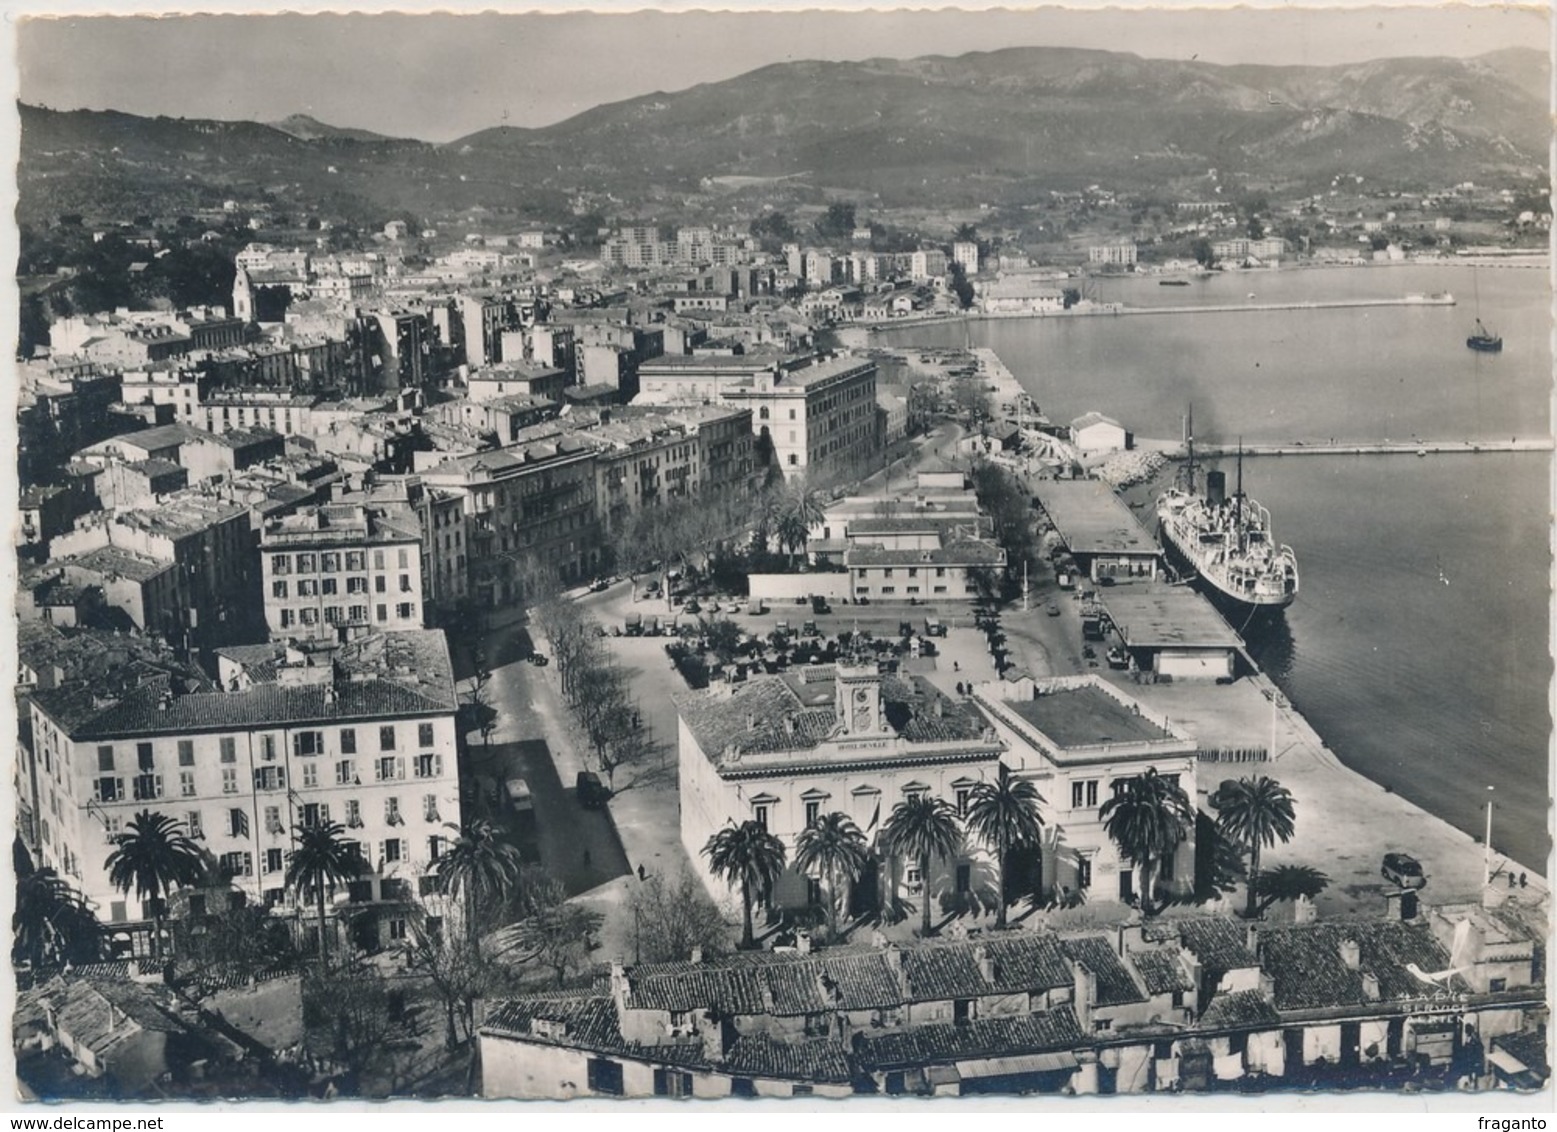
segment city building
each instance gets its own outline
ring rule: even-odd
[[[1133,446],[1133,436],[1119,422],[1093,410],[1073,420],[1070,425],[1071,442],[1084,456],[1125,451]]]
[[[768,453],[786,477],[808,477],[817,482],[873,471],[882,445],[876,398],[877,367],[873,360],[845,355],[819,355],[795,359],[774,370],[759,371],[723,387],[719,397],[724,404],[750,410],[760,449]]]
[[[1032,779],[1045,800],[1045,842],[1035,861],[1029,863],[1035,890],[1064,899],[1084,892],[1090,899],[1131,903],[1142,897],[1138,865],[1125,858],[1105,831],[1098,810],[1124,783],[1151,770],[1177,784],[1194,804],[1197,743],[1179,725],[1149,709],[1100,677],[1085,675],[1038,679],[1028,677],[974,686],[973,701],[989,720],[1006,749],[1002,759],[1016,775]],[[1161,894],[1182,896],[1194,890],[1195,834],[1190,828],[1184,841],[1155,867],[1155,885]]]
[[[303,637],[350,638],[377,631],[421,628],[424,623],[425,599],[422,554],[423,533],[415,516],[359,504],[333,503],[316,505],[266,523],[260,534],[261,590],[266,624],[273,640]]]
[[[968,276],[977,275],[980,265],[980,257],[978,243],[970,241],[957,241],[952,246],[952,261],[960,265]]]
[[[710,873],[702,849],[712,835],[732,822],[756,821],[785,842],[792,858],[798,834],[825,812],[842,811],[873,839],[895,805],[911,795],[931,795],[964,809],[972,786],[993,776],[1005,749],[986,720],[967,701],[948,698],[922,677],[883,676],[874,662],[811,667],[678,698],[681,840],[694,868],[717,900],[730,896],[725,884]],[[871,864],[846,896],[850,912],[871,913],[900,900],[959,899],[990,880],[983,850],[970,846],[930,877],[919,876],[919,865],[873,849]],[[768,898],[772,909],[806,908],[831,898],[826,878],[809,877],[790,867]]]
[[[112,885],[104,864],[133,815],[148,809],[172,819],[209,854],[222,879],[210,899],[232,889],[291,918],[299,907],[283,885],[286,857],[302,828],[336,820],[360,848],[365,872],[327,903],[332,934],[351,921],[359,942],[378,946],[404,936],[412,905],[437,887],[422,884],[460,815],[456,750],[458,701],[443,633],[419,630],[379,634],[311,651],[264,646],[265,663],[248,665],[244,690],[215,690],[191,673],[144,680],[134,674],[31,692],[32,747],[21,751],[22,775],[39,801],[37,859],[79,887],[107,927],[112,943],[149,954],[152,910],[145,901]],[[441,915],[435,894],[428,911]]]
[[[1138,250],[1135,242],[1121,242],[1108,244],[1088,246],[1088,261],[1093,264],[1118,267],[1134,267],[1138,262]]]
[[[453,457],[421,472],[422,482],[460,495],[467,526],[470,598],[480,607],[495,608],[523,601],[535,573],[551,574],[568,584],[589,577],[599,568],[601,549],[596,523],[595,444],[549,423],[527,429],[516,444],[499,450]]]
[[[1415,971],[1446,971],[1452,952],[1422,923],[1358,921],[1278,927],[1192,917],[1089,931],[1022,931],[969,940],[945,939],[895,945],[876,933],[869,942],[813,950],[805,940],[794,950],[629,966],[616,964],[595,988],[535,994],[493,1002],[479,1031],[483,1097],[493,1098],[660,1097],[1195,1093],[1337,1087],[1363,1066],[1449,1084],[1462,1076],[1536,1083],[1546,1076],[1540,1042],[1544,984],[1522,967],[1495,991],[1451,973],[1452,985],[1430,986]],[[1529,941],[1530,931],[1499,923],[1490,932]],[[1480,943],[1483,924],[1473,924],[1470,939]]]
[[[1070,554],[1094,582],[1106,577],[1155,579],[1161,564],[1162,550],[1154,538],[1148,533],[1108,483],[1098,480],[1045,480],[1035,485],[1035,500],[1053,526]]]

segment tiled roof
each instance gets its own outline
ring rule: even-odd
[[[1212,917],[1201,917],[1174,922],[1182,946],[1196,957],[1210,980],[1227,971],[1259,967],[1259,960],[1249,946],[1246,927],[1229,920]]]
[[[700,1038],[649,1045],[625,1041],[618,1026],[613,1001],[607,996],[579,996],[533,997],[499,1002],[491,1009],[481,1029],[485,1033],[523,1037],[529,1041],[624,1055],[651,1062],[707,1069],[713,1065]],[[730,1045],[721,1067],[734,1075],[840,1083],[850,1080],[849,1064],[842,1044],[834,1039],[811,1039],[785,1042],[758,1035],[743,1035]],[[562,1024],[566,1030],[558,1036],[541,1035],[534,1026],[538,1019]]]
[[[966,1024],[935,1024],[876,1034],[862,1034],[856,1039],[854,1052],[862,1069],[869,1071],[922,1067],[939,1062],[1067,1049],[1086,1042],[1070,1005],[1039,1013],[977,1020]]]
[[[1280,1025],[1280,1015],[1261,992],[1252,989],[1216,995],[1204,1011],[1199,1024],[1205,1029],[1236,1028],[1265,1025]]]
[[[1190,990],[1194,987],[1176,949],[1153,949],[1128,952],[1128,958],[1139,974],[1148,994],[1155,995]]]
[[[1129,971],[1121,961],[1106,937],[1099,935],[1064,937],[1060,944],[1067,957],[1082,965],[1095,976],[1097,989],[1096,1005],[1103,1007],[1142,1002],[1145,998]]]
[[[174,564],[142,556],[118,547],[104,545],[57,561],[57,566],[70,564],[108,576],[116,576],[135,581],[144,581],[177,568]]]
[[[743,754],[811,750],[832,736],[838,724],[829,680],[825,687],[810,684],[818,693],[803,702],[790,679],[782,676],[758,677],[731,691],[720,688],[679,697],[676,704],[703,751],[715,760],[731,748]],[[907,679],[887,675],[880,680],[882,711],[891,729],[911,744],[981,739],[986,725],[982,717],[966,703],[947,697],[922,677]]]
[[[736,1075],[842,1084],[852,1079],[849,1061],[842,1042],[833,1038],[819,1038],[788,1042],[775,1040],[761,1034],[743,1035],[733,1043],[726,1053],[723,1065],[725,1071]]]
[[[211,730],[244,730],[267,726],[384,718],[452,712],[458,708],[446,646],[441,631],[413,630],[375,635],[340,649],[336,658],[351,678],[302,686],[260,685],[238,692],[195,692],[164,698],[165,680],[130,689],[114,701],[104,701],[101,687],[64,687],[35,692],[34,700],[76,740],[141,734],[152,735]]]
[[[1260,937],[1264,967],[1275,983],[1275,1006],[1283,1011],[1358,1005],[1367,1002],[1362,975],[1370,972],[1377,980],[1381,1000],[1416,997],[1434,990],[1404,968],[1411,962],[1427,973],[1448,969],[1451,959],[1425,925],[1375,921],[1329,922],[1262,930]],[[1358,969],[1349,968],[1342,958],[1340,947],[1347,939],[1357,942],[1359,953]],[[1450,990],[1466,990],[1466,984],[1456,975],[1449,980]]]

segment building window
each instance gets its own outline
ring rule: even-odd
[[[273,582],[272,587],[272,597],[278,599],[286,599],[288,596],[288,583],[284,580],[278,580]]]
[[[402,859],[401,842],[399,838],[388,838],[383,843],[383,859],[386,864],[398,863]]]
[[[381,726],[379,730],[379,745],[381,751],[392,751],[396,749],[395,732],[395,728],[391,725]]]
[[[294,755],[298,757],[309,757],[324,754],[324,737],[321,731],[302,731],[294,734]]]
[[[190,767],[194,765],[194,755],[193,742],[189,740],[177,740],[177,751],[178,765],[182,767]]]
[[[441,754],[422,754],[415,757],[413,763],[415,776],[419,778],[432,778],[441,777],[442,771]]]
[[[375,763],[376,775],[376,780],[380,782],[404,779],[404,760],[394,756],[385,756],[377,759]]]
[[[183,797],[193,797],[196,793],[196,786],[193,771],[180,771],[180,795]]]
[[[113,747],[109,745],[97,746],[98,768],[99,772],[110,772],[115,769]]]
[[[315,554],[310,553],[301,553],[297,555],[296,561],[297,571],[299,574],[315,572],[316,568]]]
[[[1072,781],[1072,808],[1095,808],[1098,804],[1098,792],[1099,780]]]
[[[338,594],[339,590],[337,578],[324,578],[321,583],[321,594],[325,596],[333,596]]]
[[[303,776],[302,785],[306,788],[310,788],[317,787],[318,783],[317,764],[312,762],[302,763]]]
[[[971,788],[964,787],[955,789],[955,804],[958,817],[965,820],[967,816],[971,792]]]
[[[186,826],[190,839],[204,839],[202,814],[198,811],[191,811],[186,814]]]
[[[220,861],[221,868],[227,875],[235,877],[252,875],[252,853],[245,851],[236,851],[222,854]]]
[[[236,742],[234,737],[221,737],[219,741],[219,762],[229,764],[236,762]]]
[[[693,1095],[692,1073],[679,1070],[656,1068],[653,1072],[654,1095],[669,1097],[688,1097]]]
[[[284,854],[282,849],[275,848],[265,850],[264,865],[264,872],[269,873],[280,872],[283,868]]]
[[[356,800],[346,800],[345,805],[345,825],[350,828],[361,828],[364,824],[361,817],[360,802]]]
[[[336,763],[335,774],[335,781],[337,785],[347,786],[355,783],[356,777],[353,760],[341,760]]]
[[[392,825],[402,824],[398,797],[391,796],[385,799],[385,820],[387,824]]]
[[[340,749],[343,754],[353,754],[357,753],[356,734],[353,728],[344,728],[339,732]]]
[[[250,832],[248,813],[240,807],[229,808],[229,835],[235,837],[248,837]]]
[[[418,723],[418,745],[422,747],[430,747],[435,743],[434,734],[434,725],[429,722]]]
[[[769,815],[770,805],[766,803],[755,805],[753,809],[754,816],[753,820],[764,830],[769,829]]]
[[[805,803],[805,823],[807,827],[813,826],[818,822],[820,815],[820,800],[807,800]]]
[[[280,807],[272,805],[264,807],[264,816],[266,833],[277,834],[285,831],[281,819]]]
[[[272,573],[275,575],[287,575],[290,571],[290,555],[286,554],[277,554],[272,556]]]
[[[236,768],[228,767],[222,768],[222,785],[224,794],[234,794],[238,793],[238,787],[237,772]]]
[[[1092,861],[1090,857],[1082,856],[1077,858],[1077,887],[1084,890],[1090,888],[1092,884]]]
[[[436,795],[424,795],[424,819],[429,822],[435,822],[439,820],[439,815]]]
[[[600,1058],[592,1058],[587,1061],[586,1072],[587,1087],[593,1093],[602,1095],[619,1096],[623,1095],[623,1069],[619,1063]],[[124,919],[121,913],[118,919]]]

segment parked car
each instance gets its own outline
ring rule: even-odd
[[[588,589],[590,593],[600,593],[610,588],[611,582],[609,579],[602,578],[594,580],[590,583]]]
[[[1409,854],[1398,852],[1391,852],[1384,856],[1381,872],[1384,878],[1399,887],[1405,889],[1419,889],[1424,887],[1427,879],[1419,862]]]
[[[812,595],[811,601],[813,614],[826,614],[831,612],[831,606],[825,597],[818,595]]]
[[[533,810],[533,797],[526,781],[521,776],[507,780],[505,787],[508,801],[516,812],[521,812]]]
[[[1047,606],[1047,615],[1051,617],[1059,617],[1061,612],[1059,605],[1051,601]]]
[[[581,806],[587,809],[601,809],[611,796],[611,792],[604,784],[596,772],[580,771],[576,779],[576,795]]]
[[[802,637],[813,637],[818,635],[818,629],[816,621],[808,619],[803,622],[801,633]]]
[[[548,663],[548,658],[543,654],[536,652],[532,652],[528,659],[531,664],[538,667],[545,667]]]

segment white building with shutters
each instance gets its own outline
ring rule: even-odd
[[[278,644],[224,650],[222,691],[169,677],[124,687],[65,685],[31,696],[32,749],[21,750],[21,777],[38,802],[34,855],[82,890],[113,938],[141,953],[148,951],[150,908],[111,885],[104,863],[132,818],[143,809],[172,818],[203,848],[222,883],[217,887],[285,913],[296,898],[282,889],[287,856],[303,827],[334,821],[358,845],[365,864],[364,874],[333,897],[336,920],[359,919],[380,944],[404,936],[411,904],[421,901],[435,917],[443,912],[428,873],[461,819],[457,763],[457,694],[446,642],[440,630],[384,632],[343,644],[320,643],[303,650]]]

